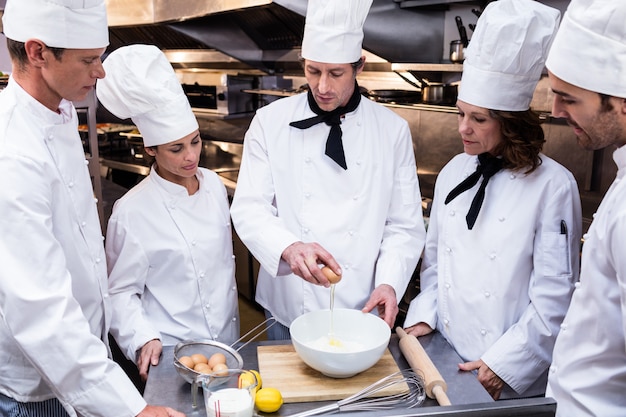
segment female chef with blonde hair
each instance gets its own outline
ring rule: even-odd
[[[108,76],[97,83],[97,97],[111,113],[122,119],[131,118],[142,134],[145,150],[155,161],[148,176],[115,203],[108,225],[106,240],[106,251],[109,274],[109,290],[113,307],[111,332],[126,357],[136,363],[143,379],[147,377],[148,366],[157,364],[163,345],[173,345],[185,339],[213,339],[230,345],[239,337],[239,317],[228,200],[224,185],[214,172],[198,167],[202,144],[196,119],[173,69],[162,52],[153,45],[133,45],[120,48],[110,54],[103,63]]]
[[[405,323],[409,333],[418,336],[437,330],[445,336],[464,361],[459,366],[460,370],[476,372],[478,379],[494,399],[544,395],[555,340],[578,276],[578,253],[582,224],[579,192],[572,174],[556,162],[541,153],[544,137],[539,118],[529,107],[544,66],[545,57],[558,26],[560,11],[531,0],[502,0],[489,4],[480,18],[467,52],[457,104],[459,129],[465,152],[456,156],[443,168],[437,179],[421,274],[421,293],[411,302]]]

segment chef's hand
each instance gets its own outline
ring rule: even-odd
[[[430,333],[434,330],[426,323],[424,322],[420,322],[404,329],[407,334],[413,335],[417,337],[425,335]]]
[[[144,344],[144,345],[141,349],[139,356],[137,360],[137,365],[141,379],[145,382],[147,380],[149,367],[150,365],[154,366],[158,365],[159,361],[162,351],[162,342],[158,339],[154,339]]]
[[[289,264],[292,272],[305,280],[314,284],[329,287],[330,283],[326,277],[322,272],[318,264],[323,264],[331,268],[337,275],[341,275],[341,268],[332,255],[317,243],[311,243],[295,242],[286,248],[282,254],[282,259]]]
[[[388,324],[391,329],[394,326],[396,317],[399,311],[395,291],[389,284],[382,284],[375,288],[366,304],[362,310],[363,312],[368,313],[377,307],[379,316]]]
[[[153,406],[147,405],[136,417],[184,417],[186,415],[173,409],[168,407]]]
[[[478,373],[477,377],[479,381],[492,397],[494,400],[498,400],[504,385],[504,381],[499,377],[481,360],[479,360],[458,364],[459,369],[466,371],[472,371],[478,369]]]

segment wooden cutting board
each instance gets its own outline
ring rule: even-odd
[[[384,353],[379,362],[369,369],[352,377],[336,379],[324,375],[306,365],[295,351],[293,345],[269,345],[267,346],[258,346],[257,350],[259,370],[263,386],[277,388],[281,393],[285,403],[335,400],[340,400],[348,397],[382,378],[400,370],[388,349]],[[404,382],[379,392],[375,396],[381,396],[403,392],[409,387]]]

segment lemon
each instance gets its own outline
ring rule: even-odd
[[[281,394],[279,390],[275,388],[268,387],[266,388],[262,388],[257,391],[255,398],[255,404],[259,411],[269,413],[275,412],[280,409],[283,403],[283,399]]]
[[[247,388],[255,384],[255,378],[253,374],[254,371],[245,371],[244,373],[240,374],[238,382],[238,387],[241,389]],[[257,385],[254,390],[256,392],[260,387],[257,380]]]
[[[250,370],[255,376],[257,380],[257,390],[261,388],[262,388],[262,380],[261,376],[259,372],[255,370]]]

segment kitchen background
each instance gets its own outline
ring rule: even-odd
[[[204,147],[201,164],[219,173],[231,196],[235,188],[245,132],[256,109],[282,97],[305,91],[306,83],[298,60],[307,0],[107,0],[111,43],[107,52],[128,44],[139,43],[155,44],[164,51],[178,74],[200,124]],[[358,80],[366,97],[383,103],[408,121],[411,129],[426,216],[437,173],[454,155],[463,151],[457,128],[454,88],[461,78],[462,63],[450,61],[451,42],[460,39],[464,31],[470,41],[474,25],[488,1],[440,0],[375,0],[365,24],[364,53],[367,57],[366,69]],[[80,127],[86,151],[90,158],[90,168],[104,229],[113,202],[149,172],[149,164],[144,160],[140,136],[129,120],[118,120],[98,104],[94,95],[76,104],[82,123]],[[583,206],[584,226],[586,230],[602,196],[612,181],[616,170],[609,150],[583,151],[577,146],[575,136],[565,123],[550,116],[552,95],[544,75],[537,88],[531,106],[542,113],[547,141],[543,151],[571,170],[579,184]],[[242,301],[242,317],[250,320],[241,326],[243,331],[263,319],[254,301],[254,286],[258,264],[235,235],[238,283]],[[11,72],[3,35],[0,35],[0,72]],[[546,4],[565,12],[569,0],[541,0]],[[447,92],[453,95],[426,96],[422,83],[433,83],[431,91]],[[405,297],[405,302],[419,290],[416,276]],[[5,0],[0,0],[0,9],[4,8]]]

